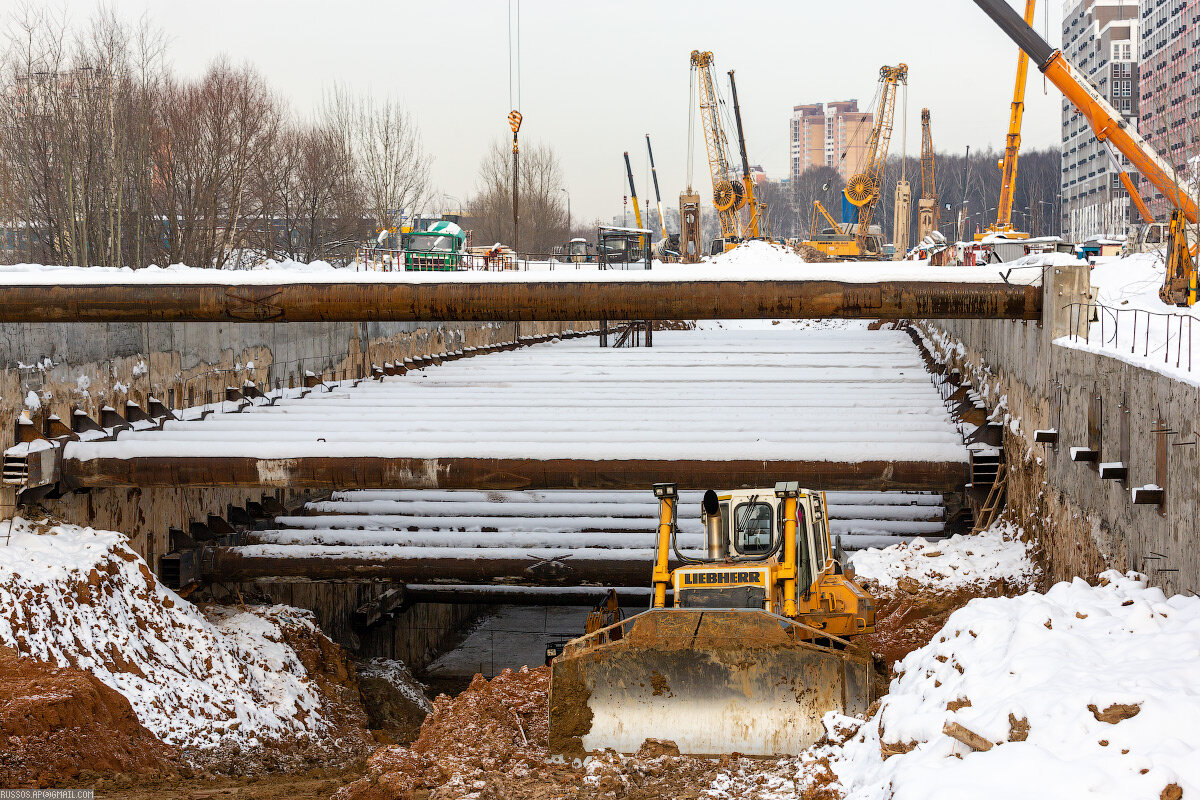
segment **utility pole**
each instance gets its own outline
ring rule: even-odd
[[[569,192],[566,188],[559,188],[566,194],[567,200],[567,213],[568,241],[571,237],[572,228],[571,221],[571,200]]]
[[[514,256],[519,257],[519,156],[518,133],[523,118],[520,112],[514,109],[508,116],[509,121],[513,136],[512,145],[512,157],[513,169],[512,192],[513,231],[513,244]]]
[[[969,144],[966,147],[966,155],[964,163],[963,184],[963,192],[959,215],[960,221],[960,230],[959,241],[965,241],[966,231],[965,207],[967,202],[967,190],[969,174]]]

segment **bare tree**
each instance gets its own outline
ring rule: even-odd
[[[522,252],[545,254],[553,252],[553,247],[565,244],[569,237],[564,196],[560,190],[564,184],[558,156],[551,146],[543,143],[523,143],[520,162],[519,199]],[[468,203],[475,242],[512,242],[512,171],[510,150],[504,143],[495,142],[481,161],[476,193]]]
[[[347,159],[355,166],[354,178],[360,183],[367,210],[374,217],[378,230],[399,228],[403,217],[419,212],[430,199],[432,190],[429,175],[430,157],[424,152],[416,122],[400,103],[392,99],[377,101],[368,96],[355,96],[343,87],[334,87],[325,97],[323,112],[327,124],[336,132]]]

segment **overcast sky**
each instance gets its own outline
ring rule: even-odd
[[[662,0],[520,0],[522,139],[549,141],[560,156],[576,220],[619,215],[626,188],[622,151],[630,150],[640,197],[653,193],[646,181],[645,133],[651,134],[664,202],[673,206],[685,183],[690,51],[713,50],[719,76],[735,68],[751,162],[762,164],[771,179],[787,176],[788,122],[795,104],[854,98],[865,104],[873,97],[881,64],[909,64],[907,151],[920,154],[920,108],[931,107],[937,149],[1003,148],[1016,64],[1016,48],[970,0],[763,0],[666,2]],[[333,81],[402,100],[418,120],[437,189],[463,202],[473,189],[480,159],[491,141],[509,135],[508,0],[425,1],[329,0],[111,0],[119,15],[133,19],[145,13],[170,38],[170,61],[184,75],[198,74],[218,54],[255,65],[301,112],[310,112]],[[1032,148],[1059,143],[1060,94],[1031,69],[1023,141]],[[1048,4],[1051,43],[1058,46],[1061,15],[1059,3]],[[72,17],[84,18],[94,10],[95,0],[66,0]],[[695,183],[706,185],[703,139],[697,138]],[[902,133],[899,105],[892,153],[899,153]],[[1039,2],[1035,27],[1042,32],[1047,13]]]

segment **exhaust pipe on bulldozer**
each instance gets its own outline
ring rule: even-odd
[[[728,555],[728,543],[724,534],[720,512],[720,507],[716,492],[710,489],[705,492],[702,502],[703,520],[705,528],[707,558],[711,561],[719,561],[725,559]]]

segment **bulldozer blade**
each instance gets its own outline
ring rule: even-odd
[[[714,756],[733,753],[767,756],[794,755],[823,736],[822,716],[831,711],[863,716],[873,699],[872,663],[869,659],[796,639],[797,626],[788,620],[761,610],[726,610],[660,609],[645,612],[626,622],[623,638],[608,642],[594,634],[575,641],[552,664],[550,695],[549,743],[552,753],[572,758],[608,749],[626,753],[636,752],[646,739],[671,740],[683,754]]]

